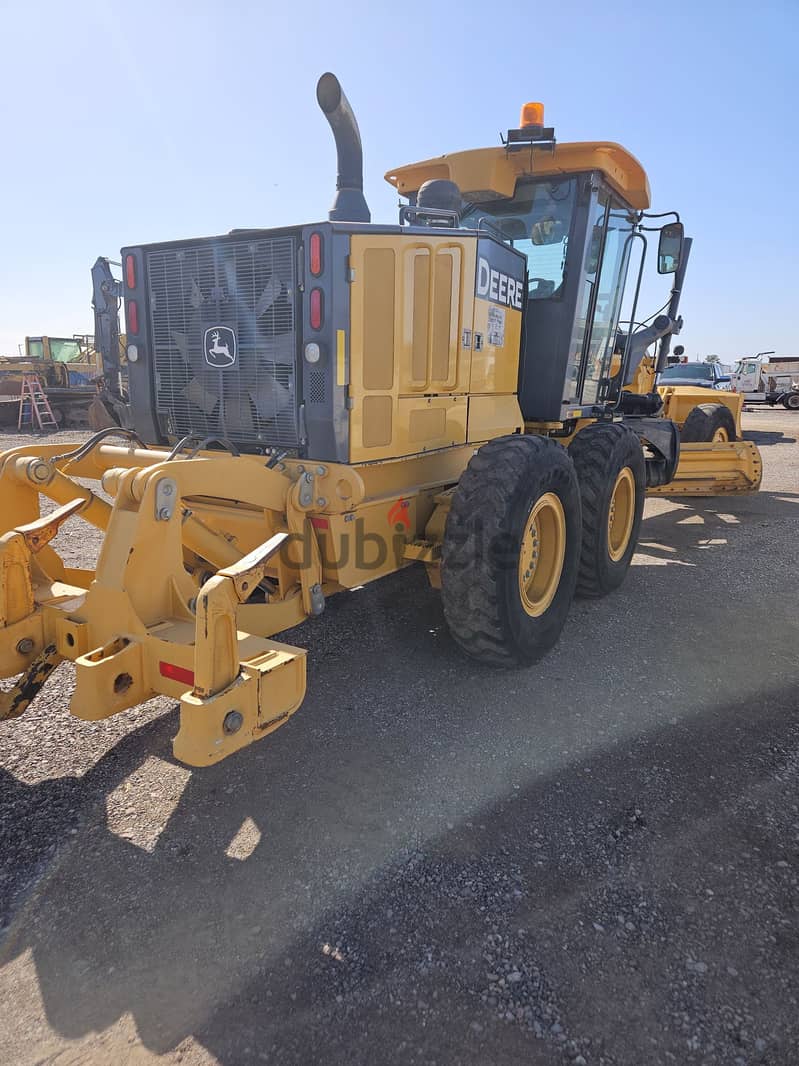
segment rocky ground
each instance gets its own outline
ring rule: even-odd
[[[324,615],[287,638],[309,647],[309,695],[301,711],[273,736],[212,769],[191,772],[170,757],[176,715],[168,701],[156,701],[99,724],[77,722],[66,713],[71,671],[63,665],[25,718],[0,727],[0,1063],[141,1063],[406,1064],[693,1064],[794,1066],[799,1059],[799,415],[760,411],[745,416],[746,431],[761,446],[766,476],[761,494],[735,499],[648,502],[638,555],[624,588],[604,601],[577,601],[559,645],[541,664],[525,672],[487,670],[464,660],[447,635],[438,596],[414,570],[331,600]],[[63,552],[86,565],[99,543],[76,521],[60,535]]]

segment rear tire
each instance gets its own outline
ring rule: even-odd
[[[699,405],[690,411],[680,430],[681,441],[685,443],[704,443],[733,441],[737,440],[735,420],[730,410],[726,405],[719,403],[712,403]]]
[[[793,393],[786,396],[782,402],[787,410],[799,410],[799,393]]]
[[[581,538],[580,490],[571,458],[562,446],[544,437],[516,435],[494,439],[478,449],[457,485],[446,524],[442,549],[441,579],[444,613],[453,637],[466,653],[480,661],[497,665],[531,664],[555,644],[563,628],[575,590]]]
[[[586,597],[601,597],[618,588],[627,574],[638,541],[646,488],[646,465],[640,438],[629,427],[617,424],[593,424],[578,433],[569,448],[578,477],[582,502],[583,528],[577,594]]]

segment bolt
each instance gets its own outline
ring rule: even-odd
[[[319,584],[315,584],[311,586],[311,592],[315,594],[317,594],[321,592],[321,585]]]
[[[159,509],[157,516],[159,520],[165,521],[170,519],[172,512],[167,507],[163,507]]]
[[[326,468],[323,466],[318,466],[316,470],[317,475],[320,476],[324,476],[326,473]]]
[[[22,655],[27,655],[34,649],[34,641],[30,638],[23,638],[17,643],[16,648],[17,652]]]
[[[234,734],[242,727],[244,719],[241,713],[235,710],[226,713],[223,723],[223,731],[227,734]]]
[[[305,470],[305,468],[303,464],[298,464],[297,469],[299,473],[303,473]]]
[[[308,472],[304,474],[304,479],[306,483],[312,483],[313,481],[313,474],[309,472]]]
[[[168,496],[172,494],[173,489],[170,483],[166,483],[161,486],[161,491],[163,495]]]
[[[42,460],[33,460],[27,467],[28,476],[30,480],[39,483],[45,483],[49,481],[51,477],[51,472],[49,464]]]
[[[318,497],[316,502],[318,506],[322,507],[326,506],[327,502],[326,498],[322,497]]]

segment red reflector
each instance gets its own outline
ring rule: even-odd
[[[323,294],[322,290],[318,288],[314,288],[310,294],[310,325],[315,330],[321,329],[323,321]]]
[[[320,233],[312,233],[309,240],[310,250],[310,269],[311,273],[314,277],[318,277],[322,272],[323,267],[322,252],[322,239]]]
[[[159,661],[159,671],[161,675],[169,679],[184,683],[189,686],[194,686],[194,672],[192,671],[164,661]]]
[[[126,284],[129,289],[136,289],[136,265],[134,255],[127,255],[125,264]]]
[[[315,528],[324,529],[329,529],[329,521],[327,518],[319,517],[311,517],[311,523]]]
[[[132,334],[138,334],[139,330],[138,315],[138,306],[135,300],[129,300],[127,306],[127,319],[128,331]]]

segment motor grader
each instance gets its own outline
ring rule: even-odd
[[[656,382],[680,323],[678,307],[690,244],[676,214],[651,216],[649,184],[638,160],[616,143],[557,143],[539,104],[524,105],[520,122],[497,147],[461,152],[391,170],[386,176],[404,200],[397,225],[372,224],[363,193],[361,135],[336,77],[325,73],[317,86],[317,99],[334,132],[338,157],[337,192],[327,221],[270,229],[239,229],[218,237],[125,247],[122,252],[129,402],[124,430],[105,429],[81,445],[25,444],[0,456],[0,498],[7,531],[0,540],[0,673],[19,680],[2,696],[1,717],[20,716],[61,659],[76,663],[72,714],[99,720],[160,693],[181,703],[175,757],[193,766],[213,763],[279,727],[300,706],[306,688],[306,652],[273,637],[323,611],[328,597],[419,561],[428,569],[454,639],[470,655],[489,664],[531,664],[557,641],[574,595],[602,596],[620,586],[634,553],[646,493],[709,495],[756,490],[761,472],[758,450],[740,439],[739,405],[733,432],[706,443],[680,443],[679,424],[708,397],[702,390],[657,391]],[[650,233],[658,232],[657,268],[673,280],[666,311],[638,323],[637,300]],[[94,570],[67,566],[58,553],[58,529],[67,521],[90,523],[105,534]],[[627,285],[629,321],[619,322]]]

